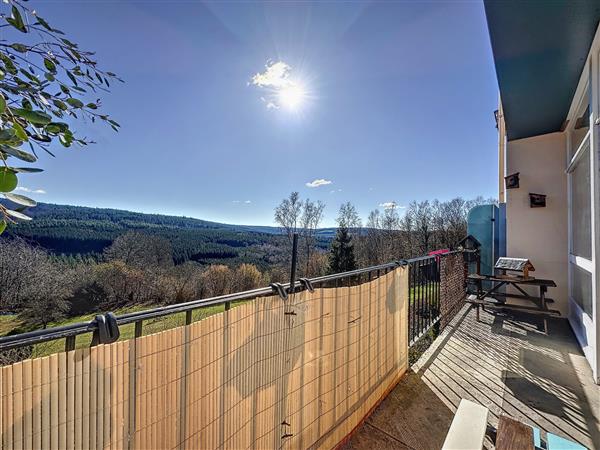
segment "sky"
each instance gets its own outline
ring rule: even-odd
[[[350,200],[364,219],[372,209],[394,202],[401,208],[413,200],[488,197],[497,195],[497,135],[493,113],[497,106],[498,92],[483,5],[480,1],[376,1],[270,2],[122,1],[55,1],[30,1],[39,14],[85,49],[95,50],[102,68],[116,73],[126,81],[102,97],[104,109],[122,125],[118,134],[102,124],[77,123],[74,128],[97,143],[83,148],[56,148],[56,159],[43,154],[38,165],[46,169],[43,174],[22,175],[20,183],[39,201],[178,215],[236,224],[273,225],[273,208],[292,191],[299,191],[302,197],[326,202],[324,226],[332,226],[340,204]]]

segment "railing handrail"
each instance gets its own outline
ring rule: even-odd
[[[246,291],[160,307],[123,314],[116,317],[117,324],[122,325],[184,312],[188,312],[205,307],[227,304],[233,301],[250,300],[276,293],[271,286]],[[36,344],[98,331],[99,327],[96,318],[86,322],[75,323],[57,327],[38,330],[7,336],[0,337],[0,351]],[[408,264],[460,252],[456,250],[445,254],[429,255],[407,259],[398,260],[388,263],[345,272],[322,276],[309,279],[311,284],[317,284],[377,271],[391,269]],[[293,291],[295,292],[304,287],[303,281],[295,281]],[[291,291],[290,282],[280,284],[287,292]]]

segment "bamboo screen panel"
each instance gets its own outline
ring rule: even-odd
[[[332,448],[351,432],[406,371],[408,363],[407,268],[399,268],[370,282],[355,286],[317,289],[313,292],[303,291],[284,301],[277,296],[257,299],[190,325],[135,339],[25,361],[2,368],[0,383],[1,449],[78,448],[142,449],[207,448]]]

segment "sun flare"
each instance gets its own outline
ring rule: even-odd
[[[256,73],[248,84],[256,87],[262,94],[261,99],[264,103],[267,109],[276,111],[279,110],[287,111],[296,115],[303,116],[310,105],[315,98],[314,93],[307,81],[306,75],[300,70],[296,70],[292,71],[292,67],[283,61],[274,62],[270,61],[266,64],[264,72]]]
[[[284,108],[295,110],[302,106],[306,98],[306,92],[302,86],[295,83],[291,83],[286,86],[282,87],[278,92],[278,96],[279,104]]]

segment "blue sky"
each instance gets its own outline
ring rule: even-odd
[[[492,114],[497,104],[497,86],[482,2],[262,2],[54,1],[31,3],[53,25],[66,31],[82,47],[95,50],[103,67],[119,74],[126,81],[103,98],[104,108],[123,126],[119,134],[102,125],[78,124],[75,128],[98,142],[84,149],[57,149],[57,159],[42,155],[43,174],[22,176],[21,184],[32,190],[43,189],[46,194],[32,194],[38,201],[117,208],[188,216],[231,223],[272,225],[273,207],[292,191],[327,204],[325,225],[332,225],[339,205],[347,200],[355,204],[363,217],[383,203],[393,201],[403,206],[412,200],[497,195],[497,136]],[[290,80],[301,84],[305,94],[297,108],[271,108],[269,90],[251,83],[254,75],[263,72],[267,63],[285,62]],[[332,183],[311,188],[306,185],[318,178]]]

